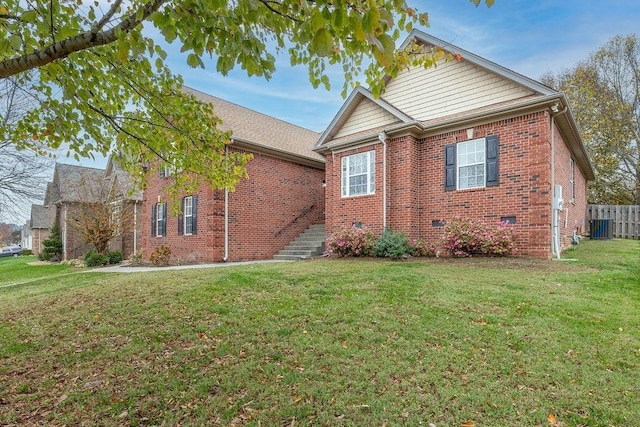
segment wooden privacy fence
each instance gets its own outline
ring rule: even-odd
[[[587,227],[591,220],[608,219],[612,222],[613,230],[613,237],[617,238],[636,239],[640,239],[640,205],[587,205]]]

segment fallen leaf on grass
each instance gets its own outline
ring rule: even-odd
[[[461,423],[461,427],[475,427],[475,422],[471,421],[465,421]]]
[[[549,422],[550,425],[555,427],[556,426],[558,425],[557,420],[554,414],[550,413],[547,418]]]

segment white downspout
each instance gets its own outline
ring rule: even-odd
[[[134,223],[133,250],[133,254],[134,256],[137,252],[137,205],[138,201],[134,201]]]
[[[229,198],[229,194],[228,187],[225,187],[224,210],[224,251],[223,262],[228,261],[229,257],[229,217],[228,212]],[[225,146],[225,159],[228,155],[228,146]]]
[[[386,175],[387,177],[386,168],[387,147],[386,143],[387,139],[387,134],[383,131],[377,136],[382,144],[383,148],[383,167],[382,176],[383,180],[382,185],[383,185],[382,192],[382,203],[383,231],[387,226],[387,206],[386,208],[387,200],[387,194]]]
[[[67,206],[63,204],[64,214],[64,225],[63,229],[64,235],[63,242],[64,256],[64,260],[67,260],[67,236],[68,238],[67,231]]]

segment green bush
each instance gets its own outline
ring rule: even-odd
[[[107,253],[107,257],[109,261],[109,264],[117,264],[121,262],[124,258],[123,253],[120,251],[112,251]]]
[[[33,255],[33,253],[31,249],[24,249],[22,253],[23,256],[29,256]]]
[[[63,244],[58,226],[54,225],[50,230],[50,236],[42,242],[43,246],[43,250],[40,257],[42,260],[51,261],[60,261],[63,250]]]
[[[409,243],[409,239],[405,233],[401,232],[395,232],[387,227],[379,238],[378,238],[373,247],[373,254],[377,257],[382,257],[396,259],[405,258],[412,253],[412,249]]]
[[[84,259],[85,265],[88,267],[103,266],[109,264],[109,258],[107,255],[103,255],[96,252],[95,249],[91,249],[90,251],[85,254]]]

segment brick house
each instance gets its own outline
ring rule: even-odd
[[[108,214],[119,216],[111,219],[121,221],[123,225],[122,232],[110,241],[108,250],[121,251],[126,258],[136,252],[140,236],[141,193],[133,191],[128,176],[119,166],[113,158],[109,158],[106,170],[102,169],[56,163],[52,180],[47,185],[43,206],[32,206],[32,227],[37,224],[43,238],[36,238],[36,232],[32,229],[35,255],[41,252],[41,241],[49,237],[49,228],[57,223],[63,243],[63,259],[74,259],[82,257],[93,247],[83,242],[77,228],[73,225],[76,218],[85,221],[92,215],[104,216]],[[101,208],[106,203],[111,204],[111,208],[105,209]],[[44,233],[45,223],[47,229]],[[38,247],[36,253],[36,242]]]
[[[247,164],[248,177],[237,184],[234,192],[212,189],[204,182],[195,194],[184,194],[180,201],[179,214],[174,215],[165,188],[172,178],[169,170],[153,170],[143,194],[142,213],[142,244],[144,256],[148,258],[159,246],[171,248],[171,263],[192,263],[270,259],[311,225],[324,223],[324,157],[311,151],[320,134],[189,88],[183,89],[203,102],[214,104],[216,114],[223,120],[221,128],[232,133],[229,149],[252,153],[253,157]]]
[[[50,225],[58,224],[63,245],[62,259],[66,260],[70,259],[81,258],[91,247],[83,242],[79,234],[70,223],[74,217],[81,215],[85,205],[95,203],[101,203],[104,185],[104,169],[100,169],[66,164],[56,163],[52,181],[47,184],[44,201],[44,206],[48,208],[49,221]]]
[[[37,205],[33,204],[31,207],[30,219],[28,222],[30,230],[29,232],[31,243],[30,247],[24,246],[22,247],[32,249],[34,255],[39,255],[43,249],[43,241],[49,238],[51,224],[49,220],[48,208],[42,205]]]
[[[109,243],[108,251],[119,251],[123,253],[124,258],[128,258],[142,248],[141,241],[141,235],[142,191],[135,188],[128,174],[122,169],[117,161],[111,156],[108,160],[104,175],[105,185],[107,186],[106,195],[106,202],[113,206],[112,213],[115,220],[121,223],[121,230]]]
[[[410,238],[436,242],[442,234],[441,222],[456,216],[479,219],[486,222],[506,220],[512,223],[517,233],[516,243],[520,254],[546,258],[558,253],[553,243],[556,230],[560,247],[569,245],[574,232],[580,235],[585,229],[586,199],[586,181],[594,179],[594,173],[564,94],[455,46],[419,31],[413,31],[403,46],[414,41],[428,48],[437,46],[453,54],[460,54],[463,59],[439,63],[437,67],[409,69],[388,80],[385,93],[377,100],[367,89],[358,88],[353,91],[313,149],[326,158],[326,233],[330,234],[345,226],[360,222],[379,234],[386,227],[407,233]],[[554,190],[561,188],[564,205],[560,211],[553,208]]]

